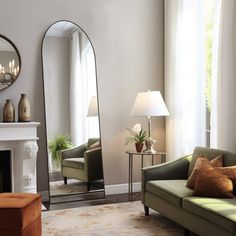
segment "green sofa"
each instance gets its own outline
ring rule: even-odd
[[[236,236],[236,198],[231,199],[219,198],[212,198],[192,196],[193,190],[186,187],[186,182],[189,175],[189,169],[192,170],[198,156],[205,156],[210,160],[223,153],[223,166],[229,166],[236,165],[236,154],[221,150],[202,147],[195,147],[193,154],[181,158],[173,161],[158,165],[144,168],[142,170],[142,198],[141,200],[144,206],[145,214],[149,215],[149,208],[151,208],[182,226],[186,229],[186,232],[190,231],[198,235],[208,236],[212,235],[217,236]]]

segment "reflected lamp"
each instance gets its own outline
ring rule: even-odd
[[[97,100],[97,96],[92,96],[89,104],[87,115],[87,117],[93,117],[98,116],[98,109]]]

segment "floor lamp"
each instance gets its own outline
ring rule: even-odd
[[[141,92],[137,94],[131,113],[131,116],[136,117],[146,117],[148,120],[148,138],[146,142],[146,146],[147,148],[144,152],[150,153],[154,153],[156,152],[153,147],[155,142],[157,141],[152,138],[151,137],[151,117],[154,116],[167,116],[170,114],[169,113],[162,97],[160,91],[151,91],[149,90],[145,92]]]

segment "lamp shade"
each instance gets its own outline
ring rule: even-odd
[[[167,116],[170,114],[169,113],[162,97],[160,92],[158,91],[147,91],[145,92],[141,92],[137,94],[136,99],[131,112],[131,116],[145,116],[149,117],[154,116]]]
[[[87,116],[89,117],[98,116],[98,109],[97,100],[97,96],[92,96],[94,97],[91,97],[90,103],[88,109]]]

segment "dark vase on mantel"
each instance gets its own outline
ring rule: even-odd
[[[13,105],[10,99],[7,99],[3,109],[3,122],[15,122],[15,110]]]
[[[30,117],[30,104],[27,98],[26,94],[21,94],[21,96],[20,100],[18,104],[18,121],[21,122],[30,122],[31,118]]]
[[[135,143],[136,150],[137,152],[141,152],[143,148],[144,144],[145,143]]]

